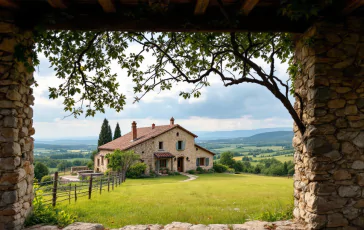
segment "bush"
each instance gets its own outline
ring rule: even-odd
[[[43,190],[39,190],[39,186],[35,185],[34,188],[36,192],[35,195],[33,202],[33,208],[32,212],[27,218],[25,222],[25,226],[30,226],[38,224],[47,224],[56,225],[60,227],[63,227],[73,223],[75,221],[76,217],[62,210],[55,208],[54,208],[50,205],[44,204],[43,198],[42,193],[43,195]]]
[[[235,174],[235,169],[231,168],[228,168],[227,172],[230,173]]]
[[[204,169],[202,167],[198,166],[196,169],[197,172],[200,173],[204,173]]]
[[[140,162],[131,166],[128,170],[126,174],[126,177],[131,178],[140,178],[144,173],[147,167],[148,166],[144,163]]]
[[[228,166],[221,164],[214,164],[213,167],[214,172],[221,173],[226,172],[228,170]]]
[[[45,183],[50,184],[49,181],[50,183],[53,179],[50,175],[45,175],[47,176],[43,176],[41,179],[41,183]]]
[[[188,170],[187,173],[191,174],[195,174],[197,172],[194,170]]]
[[[44,163],[39,162],[37,163],[36,164],[34,168],[34,172],[35,178],[39,181],[40,181],[42,177],[47,175],[49,174],[49,170],[48,167],[43,164]]]
[[[207,173],[214,173],[215,172],[214,168],[211,168],[207,170]]]

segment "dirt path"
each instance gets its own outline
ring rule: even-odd
[[[190,178],[187,179],[180,182],[186,182],[194,180],[198,178],[198,176],[186,173],[180,172],[180,174],[186,176]]]

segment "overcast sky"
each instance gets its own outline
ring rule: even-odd
[[[174,117],[177,123],[192,131],[210,131],[233,130],[279,127],[292,127],[293,122],[285,108],[268,90],[261,86],[250,84],[243,84],[226,87],[214,75],[210,79],[211,86],[202,90],[202,96],[197,99],[186,100],[179,96],[180,91],[191,88],[192,85],[183,83],[175,86],[171,91],[158,93],[153,92],[144,97],[141,102],[133,104],[133,84],[131,80],[118,66],[116,62],[112,64],[112,71],[118,74],[118,79],[120,83],[120,92],[127,95],[127,104],[122,112],[118,113],[108,108],[105,114],[98,114],[94,117],[88,118],[82,116],[76,119],[72,116],[65,118],[68,114],[64,112],[61,99],[54,100],[48,99],[48,86],[58,86],[61,81],[56,78],[55,74],[46,58],[41,55],[41,63],[35,74],[35,78],[39,85],[34,90],[35,101],[34,112],[34,126],[36,130],[35,139],[49,139],[98,136],[103,118],[110,120],[113,132],[117,121],[120,125],[123,135],[131,130],[131,122],[135,120],[138,126],[150,126],[153,122],[157,125],[168,124],[170,117]],[[287,64],[279,64],[275,75],[287,80]]]

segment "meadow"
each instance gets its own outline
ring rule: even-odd
[[[129,179],[119,187],[109,193],[105,192],[101,195],[95,193],[90,201],[85,196],[76,202],[59,204],[61,208],[77,216],[77,221],[100,223],[107,227],[112,228],[135,224],[165,224],[175,221],[187,222],[195,224],[202,224],[223,223],[227,224],[242,223],[251,219],[263,219],[267,220],[284,219],[289,219],[291,216],[293,199],[292,194],[292,179],[244,174],[202,174],[195,181],[182,182],[186,177],[182,175],[142,179]]]

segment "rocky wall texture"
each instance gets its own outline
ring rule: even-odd
[[[327,22],[321,22],[310,28],[296,45],[296,59],[302,68],[294,83],[295,91],[302,99],[303,103],[302,118],[307,128],[303,138],[296,126],[293,142],[295,149],[295,165],[294,190],[295,204],[294,215],[297,220],[307,222],[307,229],[364,229],[364,97],[364,18],[348,18],[345,22],[338,24]],[[301,103],[299,97],[296,97],[295,109],[300,115],[301,111]]]
[[[32,47],[31,33],[19,30],[11,21],[0,20],[0,229],[22,229],[25,218],[31,210],[33,195],[33,175],[34,171],[33,164],[33,138],[30,136],[34,134],[33,123],[33,111],[31,107],[35,98],[32,95],[33,74],[27,70],[23,64],[17,62],[14,56],[16,44],[20,43],[28,47]],[[22,49],[22,53],[27,52]]]

